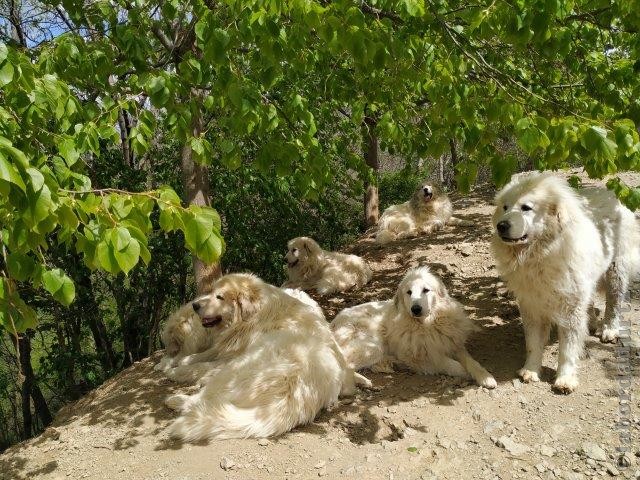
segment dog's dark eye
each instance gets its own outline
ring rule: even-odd
[[[409,289],[406,293],[409,295],[413,294],[412,293],[411,289],[410,291]]]
[[[521,210],[524,211],[531,211],[533,209],[530,205],[524,204],[521,206]]]
[[[217,296],[216,294],[216,298],[219,300],[224,300],[224,297],[222,295],[218,294]]]
[[[428,293],[430,290],[427,288],[423,288],[423,293]]]
[[[508,207],[507,205],[504,205],[503,208],[504,211],[507,211]]]

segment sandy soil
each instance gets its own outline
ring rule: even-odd
[[[494,374],[500,385],[492,392],[465,381],[443,376],[423,376],[404,372],[370,375],[376,389],[363,391],[330,411],[321,413],[314,423],[272,440],[238,440],[189,445],[170,441],[165,433],[174,414],[163,406],[165,396],[181,389],[152,370],[161,353],[136,364],[59,413],[52,427],[40,436],[10,448],[0,458],[0,479],[115,479],[308,479],[321,477],[371,479],[580,479],[614,476],[640,479],[640,401],[636,391],[631,400],[627,469],[618,464],[620,440],[618,359],[615,346],[602,344],[594,336],[588,339],[587,356],[582,363],[579,391],[567,397],[551,391],[558,348],[554,342],[546,350],[542,382],[522,385],[513,375],[524,361],[524,340],[517,307],[497,277],[489,249],[491,201],[493,190],[479,187],[471,196],[453,198],[459,217],[476,221],[476,227],[450,227],[435,235],[396,242],[380,250],[370,239],[362,239],[348,250],[365,256],[374,269],[374,281],[363,290],[320,301],[330,320],[340,309],[370,300],[390,298],[407,267],[425,263],[442,276],[452,295],[462,302],[481,329],[468,343],[472,355]],[[636,332],[640,318],[640,285],[633,285],[629,319],[634,320]],[[640,374],[640,359],[637,346],[632,348],[635,388]],[[640,184],[640,174],[626,179]]]

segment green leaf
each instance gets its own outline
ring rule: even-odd
[[[0,42],[0,64],[6,60],[8,56],[8,49],[5,43],[4,42]]]
[[[75,142],[73,138],[66,138],[59,143],[58,144],[58,149],[59,153],[64,159],[69,167],[73,166],[77,161],[79,159],[80,155],[76,148]]]
[[[19,281],[25,281],[30,277],[34,270],[35,266],[34,260],[25,254],[17,253],[10,253],[7,258],[7,267],[9,275],[13,278]]]
[[[70,305],[73,301],[75,297],[75,286],[71,279],[60,269],[56,267],[56,269],[45,271],[42,276],[42,284],[44,287],[57,301],[66,306]]]
[[[116,258],[115,259],[114,250],[112,244],[106,241],[102,241],[97,245],[96,252],[97,258],[100,266],[107,272],[112,274],[116,274],[120,272],[120,267]]]
[[[117,249],[112,252],[121,270],[126,274],[137,264],[140,257],[140,245],[136,239],[131,238],[126,247],[122,249]]]
[[[14,74],[14,68],[10,61],[6,61],[0,68],[0,87],[4,86],[8,84],[12,81]]]
[[[14,166],[1,151],[0,153],[0,179],[13,184],[20,188],[23,192],[26,191],[26,187],[21,177],[18,172]]]

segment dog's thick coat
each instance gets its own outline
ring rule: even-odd
[[[611,191],[593,188],[585,189],[579,194],[562,179],[550,174],[529,173],[517,176],[496,195],[496,209],[493,219],[494,231],[492,246],[498,270],[517,299],[524,327],[527,353],[525,364],[517,373],[526,381],[539,381],[543,352],[552,324],[558,327],[559,349],[558,367],[554,388],[562,393],[570,393],[578,387],[577,367],[588,326],[589,312],[593,310],[594,297],[598,287],[606,293],[606,308],[601,329],[601,338],[603,342],[615,341],[618,335],[621,305],[631,277],[637,272],[640,261],[640,228],[632,212],[621,205]]]
[[[450,297],[442,281],[430,272],[426,266],[409,270],[399,285],[394,300],[367,303],[341,311],[330,325],[349,366],[355,370],[370,368],[374,371],[392,371],[392,363],[404,364],[416,372],[430,374],[445,374],[464,377],[471,376],[478,384],[490,388],[496,387],[495,378],[470,356],[465,347],[466,338],[476,328],[459,303]]]
[[[453,216],[453,206],[447,194],[436,184],[424,183],[418,187],[412,198],[408,201],[401,204],[391,206],[384,210],[380,218],[375,239],[377,244],[385,244],[397,238],[405,238],[423,233],[429,233],[441,229],[448,224],[470,226],[474,224],[457,218]]]
[[[167,405],[181,414],[171,427],[171,436],[188,441],[195,441],[207,438],[269,437],[284,433],[298,425],[311,422],[320,410],[336,402],[340,394],[349,395],[354,392],[354,373],[347,366],[326,322],[314,307],[304,303],[284,291],[248,274],[230,274],[215,282],[212,293],[193,302],[192,307],[199,315],[203,326],[213,331],[213,343],[209,350],[182,358],[179,366],[168,372],[171,379],[192,381],[199,379],[203,389],[194,395],[175,395],[167,398]]]
[[[193,308],[193,302],[188,302],[167,318],[161,333],[161,339],[165,349],[165,354],[154,369],[160,371],[166,371],[178,365],[184,357],[205,351],[211,347],[214,339],[213,335],[214,330],[203,327],[200,318]],[[282,290],[289,295],[312,307],[318,315],[324,318],[324,314],[319,304],[303,291],[297,289],[285,288]]]
[[[306,237],[298,237],[288,241],[288,250],[286,256],[288,280],[284,283],[282,287],[298,288],[304,290],[314,290],[322,296],[355,288],[360,288],[371,280],[372,272],[364,259],[355,255],[325,251],[313,239]]]

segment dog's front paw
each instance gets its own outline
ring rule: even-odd
[[[177,394],[169,396],[165,400],[165,406],[171,410],[179,412],[183,410],[189,399],[189,396],[182,394]]]
[[[371,381],[371,380],[364,376],[356,372],[354,372],[354,376],[355,384],[362,388],[372,389],[373,385]]]
[[[618,339],[619,335],[619,330],[616,328],[603,328],[603,329],[600,336],[602,344],[603,343],[616,343]]]
[[[497,383],[494,377],[490,375],[488,375],[488,376],[484,378],[479,382],[480,386],[490,389],[493,389],[497,387]]]
[[[165,356],[154,366],[154,370],[164,372],[171,368],[173,359],[170,357]]]
[[[523,369],[518,370],[517,374],[525,383],[534,382],[538,382],[540,381],[538,372],[536,372],[529,370],[525,368],[521,368]]]
[[[576,390],[579,384],[577,376],[573,375],[563,375],[558,377],[553,385],[553,389],[559,393],[569,394]]]

